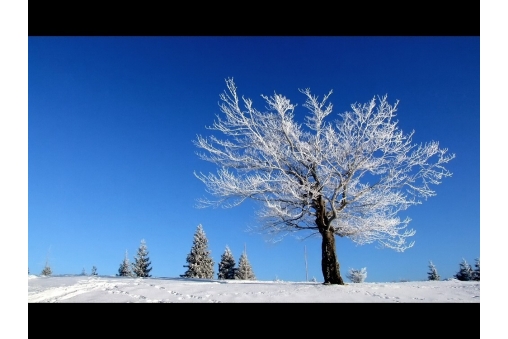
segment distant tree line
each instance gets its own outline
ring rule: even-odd
[[[127,249],[124,258],[120,265],[117,276],[138,277],[152,277],[149,273],[152,269],[151,264],[149,257],[149,253],[147,248],[146,241],[142,239],[135,258],[132,264],[129,262]]]
[[[464,259],[462,261],[459,265],[459,271],[453,276],[457,279],[461,281],[480,281],[480,259],[479,258],[475,259],[475,265],[474,270],[468,262]]]
[[[209,279],[213,279],[214,273],[214,262],[211,256],[211,252],[208,248],[208,240],[201,224],[200,224],[195,232],[193,243],[191,250],[186,259],[187,264],[183,266],[188,268],[180,277],[186,278]],[[217,280],[256,280],[252,267],[247,257],[246,249],[241,255],[237,267],[233,254],[227,244],[218,264]],[[134,277],[152,277],[149,273],[152,269],[146,242],[143,238],[142,240],[133,263],[129,262],[127,249],[125,252],[125,256],[118,270],[117,276]],[[464,258],[459,265],[459,270],[453,277],[458,280],[463,281],[480,281],[480,258],[475,259],[474,269]],[[352,283],[362,283],[366,279],[367,273],[366,268],[360,269],[349,269],[347,277]],[[429,261],[427,276],[429,281],[437,281],[442,280],[433,261]],[[40,274],[44,276],[50,276],[53,272],[48,260]],[[91,272],[92,277],[98,275],[96,266],[93,266]],[[83,268],[81,275],[86,275],[85,269]],[[31,271],[28,267],[28,275]]]
[[[185,278],[213,279],[214,275],[214,262],[211,256],[211,252],[208,248],[208,240],[201,224],[199,224],[195,233],[192,246],[190,252],[186,258],[186,266],[187,270],[179,276]],[[257,280],[247,256],[246,250],[241,254],[237,268],[234,256],[227,245],[218,265],[218,269],[217,278],[223,280],[227,279],[246,280]],[[133,263],[129,262],[127,249],[124,258],[118,270],[117,276],[136,277],[152,277],[149,273],[152,269],[145,240],[142,240],[136,256]]]
[[[459,265],[459,270],[453,277],[458,280],[463,281],[480,281],[480,260],[478,257],[475,261],[474,269],[464,258]],[[431,260],[429,264],[428,280],[440,280],[440,277],[435,266]]]
[[[41,275],[46,276],[50,276],[53,274],[52,269],[48,261],[46,261],[45,265],[42,271],[41,270]],[[91,276],[96,276],[98,275],[96,266],[93,266],[91,270]],[[86,275],[86,271],[85,268],[83,268],[81,274],[82,275]],[[28,274],[30,274],[30,270],[28,268]]]
[[[211,257],[211,253],[208,247],[208,240],[201,224],[199,224],[194,235],[193,243],[191,250],[186,259],[187,264],[183,266],[187,268],[186,272],[179,276],[186,278],[192,278],[213,279],[214,271],[214,262]],[[221,280],[233,279],[240,280],[256,280],[252,267],[247,257],[246,249],[242,254],[239,260],[238,267],[236,267],[236,262],[230,249],[227,245],[218,265],[218,269],[217,278]]]

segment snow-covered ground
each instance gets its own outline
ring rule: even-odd
[[[131,278],[111,276],[42,276],[28,275],[28,303],[200,303],[331,303],[350,302],[427,303],[440,302],[463,303],[480,303],[480,282],[451,280],[445,281],[389,282],[385,283],[349,283],[343,286],[333,285],[326,286],[318,282],[254,281],[189,279],[179,278]]]

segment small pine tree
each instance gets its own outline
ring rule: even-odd
[[[132,277],[133,275],[132,271],[131,270],[131,266],[129,262],[127,250],[126,250],[124,259],[120,265],[117,276],[125,276]]]
[[[94,276],[99,275],[97,274],[97,270],[96,266],[93,266],[91,271],[91,275]]]
[[[427,273],[428,275],[428,280],[440,280],[440,276],[439,276],[436,268],[434,264],[433,264],[431,260],[429,263],[429,272]]]
[[[461,281],[468,281],[473,280],[473,270],[470,265],[469,265],[465,259],[463,259],[463,260],[460,264],[460,268],[459,272],[455,275],[453,276],[457,279]]]
[[[366,268],[363,268],[359,270],[357,269],[350,269],[347,274],[346,277],[353,283],[363,283],[365,280],[367,276],[367,273]]]
[[[240,257],[238,267],[235,271],[234,276],[235,279],[240,280],[256,280],[256,279],[249,261],[248,260],[247,255],[245,250]]]
[[[186,259],[187,265],[182,266],[188,268],[186,272],[179,277],[192,278],[213,279],[214,269],[213,270],[214,262],[211,256],[211,253],[208,248],[208,240],[201,224],[199,224],[194,235],[193,244],[191,250]]]
[[[81,274],[83,276],[87,275],[86,274],[85,268],[83,268]]]
[[[50,266],[49,265],[48,261],[46,261],[45,267],[43,269],[41,273],[41,275],[48,276],[52,275],[52,270]]]
[[[150,266],[152,262],[149,261],[148,252],[145,240],[142,238],[140,246],[138,249],[137,255],[133,264],[132,265],[132,270],[134,274],[138,277],[152,277],[149,273],[152,269]]]
[[[478,258],[476,259],[475,260],[475,268],[473,272],[473,279],[471,280],[480,281],[480,259]]]
[[[228,246],[226,246],[225,250],[226,251],[222,254],[220,263],[218,265],[218,279],[234,279],[235,267],[236,264],[232,253]]]

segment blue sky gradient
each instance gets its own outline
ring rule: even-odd
[[[198,223],[203,225],[216,266],[227,244],[238,262],[245,245],[254,272],[259,280],[304,281],[305,277],[304,245],[307,251],[309,277],[322,281],[320,238],[301,240],[290,238],[276,244],[267,243],[264,236],[245,232],[246,228],[257,225],[256,204],[250,202],[233,209],[196,209],[196,200],[206,194],[204,186],[192,172],[215,172],[214,166],[199,159],[192,141],[198,135],[210,135],[205,126],[212,124],[218,111],[219,94],[226,89],[224,78],[234,77],[240,95],[251,98],[258,109],[266,107],[260,94],[280,93],[299,104],[294,114],[301,123],[307,112],[302,106],[305,99],[298,89],[307,88],[320,97],[333,88],[331,99],[335,114],[350,110],[350,104],[368,102],[373,96],[387,94],[390,102],[400,101],[398,113],[400,128],[407,133],[415,129],[413,141],[417,143],[435,140],[457,156],[447,166],[454,175],[435,188],[438,195],[400,215],[412,218],[409,228],[416,229],[415,246],[402,254],[373,245],[357,246],[347,238],[337,238],[337,250],[342,276],[351,268],[367,268],[367,283],[426,279],[429,259],[433,261],[443,279],[457,273],[462,257],[472,264],[480,254],[480,37],[28,37],[28,263],[31,273],[40,273],[48,257],[54,274],[80,274],[83,268],[89,273],[94,264],[102,275],[115,275],[127,249],[132,262],[141,240],[146,240],[153,269],[150,274],[159,277],[176,277],[185,272],[184,266]]]

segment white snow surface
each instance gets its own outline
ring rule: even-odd
[[[110,276],[42,276],[28,275],[28,303],[380,303],[480,303],[480,281],[460,281],[456,280],[373,283],[346,283],[346,285],[324,285],[318,282],[254,281],[175,278],[137,278]]]

